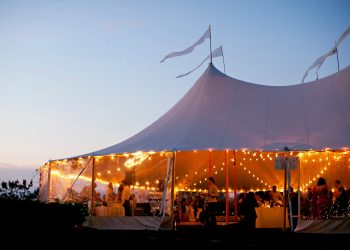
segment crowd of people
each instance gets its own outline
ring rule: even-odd
[[[338,179],[334,181],[333,190],[327,183],[325,178],[320,177],[314,187],[310,187],[307,193],[302,193],[300,207],[301,214],[304,219],[327,219],[340,216],[350,216],[349,202],[350,192],[343,187]],[[207,227],[213,228],[217,225],[216,216],[218,214],[219,190],[213,177],[208,177],[208,193],[202,194],[177,196],[177,198],[174,202],[174,218],[177,223],[186,222],[201,222]],[[283,197],[283,192],[278,190],[276,186],[272,186],[272,190],[252,192],[243,192],[239,194],[237,202],[237,214],[242,224],[248,228],[255,228],[257,216],[255,207],[270,207],[287,205],[288,213],[293,215],[293,219],[297,217],[298,213],[298,195],[291,186]],[[131,216],[136,205],[135,195],[133,195],[127,182],[123,181],[116,191],[111,183],[106,184],[106,189],[102,198],[99,192],[94,191],[94,200],[98,205],[113,206],[117,204],[123,206],[125,212],[125,216]],[[92,184],[83,188],[79,194],[71,190],[67,190],[67,196],[83,202],[91,200],[92,194]],[[287,204],[290,200],[291,206]],[[94,188],[97,188],[95,183]]]
[[[178,196],[174,203],[175,207],[175,215],[174,215],[176,223],[187,222],[195,222],[195,221],[203,223],[206,227],[215,228],[217,224],[216,219],[218,198],[219,196],[219,190],[215,183],[214,177],[208,177],[208,193],[204,196],[197,194],[193,200],[191,196],[184,196],[179,200]]]
[[[302,197],[301,202],[301,213],[304,219],[328,219],[336,217],[350,216],[349,200],[350,196],[350,192],[345,190],[345,189],[341,184],[339,179],[334,180],[334,187],[333,191],[327,183],[325,178],[320,177],[317,182],[315,186],[308,188],[306,195]]]
[[[315,186],[309,189],[309,191],[305,197],[302,192],[301,201],[301,211],[304,218],[317,219],[325,219],[337,216],[350,216],[349,202],[350,192],[345,190],[339,180],[335,180],[333,190],[326,184],[326,180],[321,176]],[[273,186],[272,190],[252,192],[243,192],[239,194],[238,201],[237,214],[242,225],[249,229],[255,228],[257,216],[255,207],[272,207],[277,206],[281,207],[286,205],[287,212],[293,218],[293,226],[295,227],[297,223],[298,213],[298,193],[291,187],[285,192],[277,190],[277,186]],[[186,194],[179,198],[175,202],[175,219],[177,223],[186,222],[192,222],[199,221],[209,227],[215,227],[216,223],[216,216],[218,212],[219,193],[213,178],[209,176],[208,193],[203,195],[197,194],[193,198],[190,194]]]

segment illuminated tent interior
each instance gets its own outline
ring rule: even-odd
[[[68,198],[67,188],[73,188],[78,194],[84,186],[93,181],[98,185],[97,191],[102,193],[106,184],[111,181],[116,188],[126,177],[131,179],[133,190],[140,190],[138,199],[143,200],[153,192],[155,196],[162,198],[162,193],[166,190],[194,192],[204,192],[207,187],[206,177],[213,175],[220,190],[232,192],[267,190],[276,185],[280,191],[284,188],[285,172],[275,168],[275,160],[279,157],[298,157],[298,163],[295,169],[291,169],[290,185],[296,190],[306,191],[307,187],[314,186],[319,176],[325,177],[331,186],[334,179],[340,179],[343,187],[350,187],[350,160],[349,156],[350,136],[350,66],[335,74],[309,83],[285,86],[269,86],[250,83],[232,78],[224,74],[209,63],[209,66],[188,92],[165,114],[153,123],[137,134],[115,145],[96,151],[67,159],[47,162],[41,169],[40,196],[42,200],[64,200]],[[160,186],[159,182],[168,184],[164,189]],[[166,209],[171,209],[171,204]]]

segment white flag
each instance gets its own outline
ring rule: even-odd
[[[172,57],[181,56],[190,53],[194,50],[195,47],[199,45],[205,41],[205,39],[210,38],[210,32],[211,34],[210,27],[209,27],[207,31],[202,35],[198,41],[188,48],[182,51],[178,52],[173,52],[165,56],[161,61],[161,63],[165,61],[167,59]]]
[[[320,68],[328,56],[335,54],[337,49],[337,45],[335,45],[332,49],[325,54],[315,60],[313,64],[308,68],[303,77],[302,82],[303,83],[310,70],[317,67],[317,71]]]
[[[210,58],[212,55],[212,58],[223,56],[223,53],[222,46],[221,46],[217,48],[211,53],[211,55],[210,54],[195,68],[189,72],[185,74],[177,76],[176,78],[179,78],[187,75],[191,73],[200,67],[206,60],[210,59]]]
[[[337,43],[338,45],[339,47],[339,45],[346,37],[350,32],[350,26],[349,26],[346,31],[342,34],[340,38],[339,38]]]
[[[328,57],[336,53],[338,48],[338,47],[349,34],[350,32],[350,27],[348,27],[346,31],[344,31],[340,38],[338,40],[332,48],[327,53],[320,57],[316,59],[314,63],[308,68],[303,77],[302,82],[303,83],[310,70],[316,67],[317,67],[316,72],[317,75],[318,71],[318,70],[323,64],[327,58]]]

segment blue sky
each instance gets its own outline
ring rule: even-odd
[[[212,30],[212,48],[223,46],[227,75],[238,79],[266,85],[284,85],[299,84],[305,71],[315,59],[328,51],[350,24],[350,1],[344,0],[248,1],[181,1],[88,1],[84,0],[54,1],[0,1],[0,115],[0,169],[35,169],[50,159],[64,158],[89,152],[121,142],[149,125],[173,106],[190,88],[206,68],[207,63],[188,76],[177,80],[176,76],[187,72],[197,66],[209,53],[209,41],[207,40],[188,55],[169,59],[163,63],[159,61],[168,53],[185,49],[194,43],[211,24]],[[340,70],[350,65],[350,36],[339,47]],[[336,56],[331,56],[319,70],[319,76],[323,77],[337,72]],[[217,58],[212,62],[219,70],[223,70],[222,58]],[[315,80],[315,74],[312,70],[306,81]]]

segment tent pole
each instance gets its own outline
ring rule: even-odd
[[[291,185],[290,183],[291,179],[290,170],[289,162],[287,162],[287,182],[288,180],[287,188],[288,192],[287,193],[288,201],[289,217],[289,226],[291,231],[293,231],[294,226],[293,223],[293,212],[290,193],[290,189]]]
[[[287,209],[286,204],[286,189],[287,173],[287,166],[288,162],[286,154],[286,153],[285,151],[284,161],[285,159],[284,172],[284,187],[283,196],[284,200],[283,205],[284,203],[283,220],[283,231],[287,230],[286,229],[286,207]]]
[[[297,225],[296,223],[295,227],[299,224],[300,216],[301,207],[300,209],[301,198],[301,194],[302,195],[300,186],[301,178],[301,162],[299,156],[297,159],[297,162],[299,162],[299,167],[298,184],[298,212]]]
[[[92,194],[91,201],[91,206],[90,210],[91,212],[90,214],[94,216],[95,214],[95,187],[94,189],[95,181],[95,158],[96,157],[92,156],[92,181],[91,185],[92,189],[91,196]]]
[[[171,216],[173,220],[173,221],[172,225],[174,226],[175,225],[174,220],[174,208],[175,192],[175,170],[176,156],[176,152],[174,148],[173,155],[172,170],[171,174],[172,178],[171,187]]]
[[[209,151],[209,166],[208,173],[208,177],[213,176],[213,152],[211,148]]]
[[[236,222],[238,218],[237,213],[238,208],[237,189],[237,177],[236,160],[236,150],[233,150],[233,168],[234,186],[234,195],[233,202],[234,216]]]
[[[225,180],[226,202],[225,200],[226,204],[226,224],[230,223],[229,222],[229,189],[229,181],[228,160],[228,150],[225,150]]]
[[[50,189],[51,173],[51,158],[49,161],[48,168],[48,172],[47,187],[47,198],[46,202],[49,202],[50,193]]]

